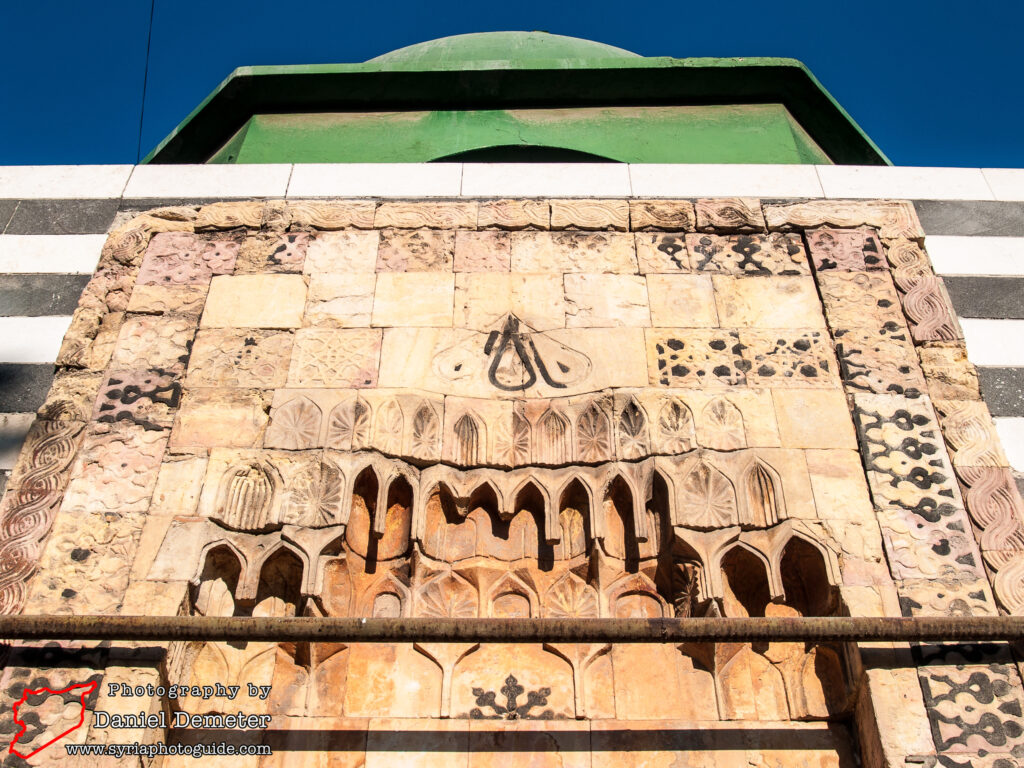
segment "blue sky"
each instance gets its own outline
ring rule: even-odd
[[[358,62],[407,44],[452,34],[506,29],[541,30],[597,40],[650,56],[785,56],[801,59],[897,165],[1024,167],[1024,89],[1021,84],[1020,31],[1024,26],[1024,4],[1017,0],[975,0],[971,3],[863,0],[859,3],[734,0],[728,3],[517,0],[513,2],[360,2],[155,0],[144,113],[141,109],[150,8],[150,0],[41,0],[35,4],[8,2],[3,12],[0,82],[4,108],[0,125],[0,164],[131,163],[151,149],[237,65]]]

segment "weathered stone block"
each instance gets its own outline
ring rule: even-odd
[[[377,272],[451,272],[453,268],[455,241],[455,232],[448,230],[419,229],[410,231],[386,229],[382,230],[378,253]]]
[[[377,279],[371,325],[382,327],[417,326],[451,327],[453,321],[455,282],[455,276],[451,273],[403,273],[381,272]]]
[[[355,273],[372,273],[376,271],[380,234],[376,231],[363,232],[357,231],[320,233],[309,243],[303,270],[307,274],[336,273],[342,274]]]
[[[259,390],[193,387],[186,392],[172,430],[169,444],[172,449],[205,448],[218,446],[241,447],[252,447],[258,445],[267,422],[266,405],[263,394]]]
[[[633,275],[567,274],[565,278],[566,327],[613,327],[620,326],[647,327],[651,324],[646,282],[643,277]]]
[[[454,271],[459,272],[510,272],[511,240],[508,233],[499,231],[457,231],[456,235],[454,257]]]
[[[716,327],[720,325],[715,303],[715,295],[710,275],[695,275],[647,274],[646,279],[650,307],[651,323],[656,327]]]
[[[370,326],[377,276],[373,273],[340,274],[334,273],[317,273],[310,277],[304,321],[306,326],[321,327],[366,327]]]
[[[221,276],[213,279],[201,321],[201,328],[231,327],[236,328],[295,328],[301,326],[308,288],[302,275],[261,275]]]
[[[719,321],[723,327],[786,328],[825,328],[825,323],[814,280],[810,277],[737,277],[730,275],[713,275],[712,278]]]

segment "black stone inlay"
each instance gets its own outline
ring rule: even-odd
[[[0,276],[0,316],[32,316],[71,315],[75,309],[80,296],[91,275],[60,274],[8,274]]]
[[[971,318],[1024,319],[1024,277],[962,276],[943,276],[943,280],[958,316]]]
[[[0,233],[5,232],[7,226],[19,204],[19,200],[12,200],[6,199],[0,201]]]
[[[946,201],[925,200],[913,202],[926,235],[949,236],[1024,236],[1024,202],[978,201]]]
[[[1024,368],[1018,367],[978,367],[981,388],[983,396],[993,417],[1024,417]]]
[[[107,232],[118,209],[118,199],[86,200],[39,199],[41,200],[22,200],[18,205],[5,231],[6,234],[23,235],[91,234],[103,234]]]
[[[36,411],[45,400],[54,376],[54,364],[34,364],[0,363],[0,412],[9,413],[24,413]]]
[[[119,201],[119,211],[141,212],[158,208],[169,207],[199,207],[217,202],[260,200],[269,199],[264,197],[237,197],[226,196],[222,197],[186,198],[124,198]]]

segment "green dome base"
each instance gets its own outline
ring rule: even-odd
[[[503,62],[518,64],[540,61],[571,61],[573,68],[583,67],[592,61],[612,59],[632,59],[641,58],[638,54],[616,47],[588,40],[542,32],[503,31],[457,35],[432,40],[404,47],[370,59],[367,63],[382,65],[382,69],[429,70],[463,69],[485,64],[491,66]]]

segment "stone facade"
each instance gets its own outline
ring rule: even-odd
[[[10,479],[0,515],[0,612],[48,614],[510,618],[989,615],[1024,612],[1024,508],[976,382],[949,299],[930,265],[913,205],[896,201],[768,203],[747,198],[696,200],[499,200],[444,202],[232,202],[152,210],[113,230],[60,352],[61,370]],[[217,737],[272,746],[272,756],[201,759],[223,766],[490,764],[509,751],[541,765],[855,765],[980,765],[1010,768],[1024,759],[1024,692],[1012,649],[809,644],[629,645],[277,644],[252,642],[114,648],[68,643],[49,650],[12,647],[0,690],[10,706],[26,686],[100,683],[80,704],[89,711],[266,714],[269,725]],[[113,697],[111,683],[243,687],[239,698]],[[76,716],[74,700],[40,699],[22,744],[43,744]],[[92,725],[75,736],[90,742],[215,741],[196,729],[113,731]],[[62,750],[38,753],[28,764],[66,764]],[[191,758],[163,757],[159,766],[191,766]]]

